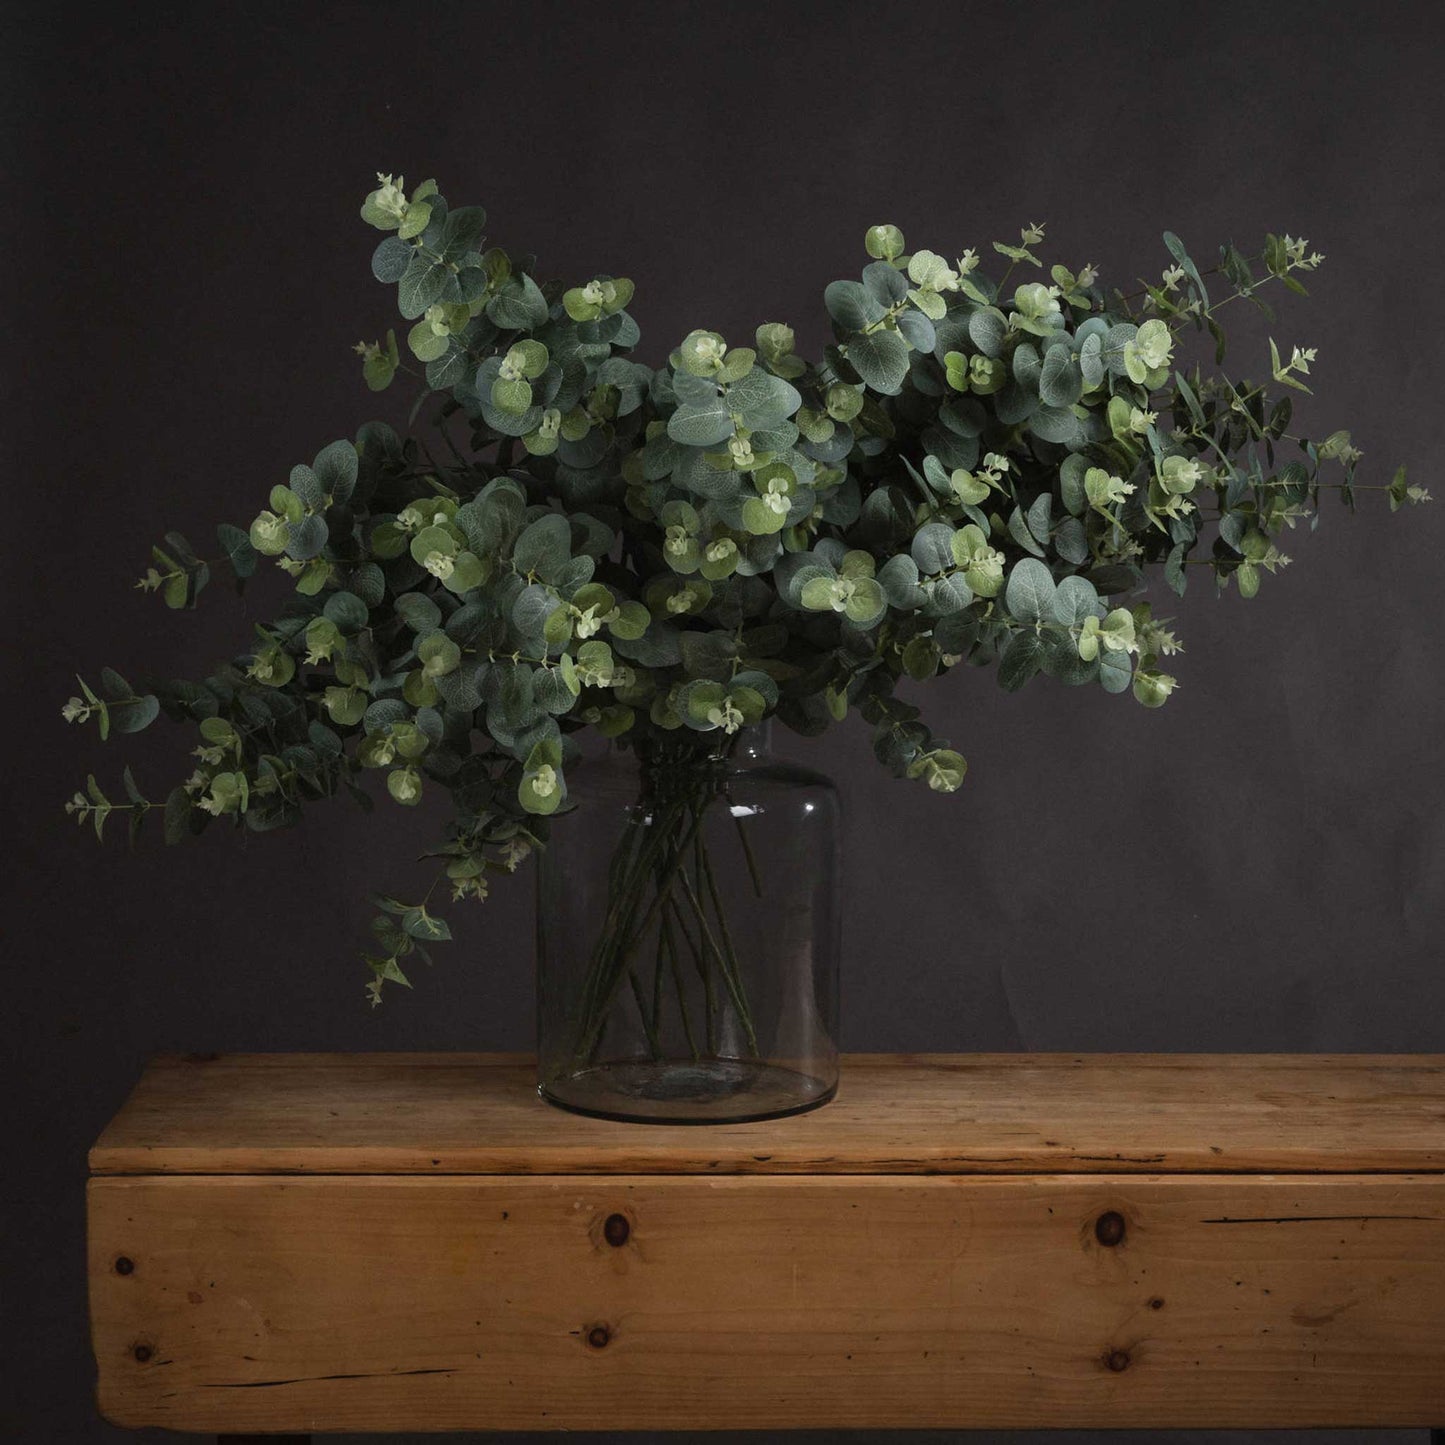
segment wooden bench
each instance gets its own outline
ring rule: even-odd
[[[88,1269],[100,1412],[114,1424],[245,1436],[248,1432],[1053,1427],[1426,1427],[1445,1423],[1445,1056],[852,1056],[835,1104],[792,1120],[724,1127],[627,1126],[565,1115],[535,1098],[531,1061],[514,1055],[179,1056],[156,1061],[90,1153]]]

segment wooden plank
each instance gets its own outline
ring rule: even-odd
[[[561,1113],[536,1099],[531,1061],[520,1056],[363,1054],[194,1056],[156,1061],[90,1154],[92,1171],[103,1174],[316,1172],[365,1174],[808,1173],[1343,1172],[1445,1170],[1445,1056],[1103,1055],[852,1056],[845,1061],[839,1099],[819,1111],[781,1122],[698,1128],[609,1123]]]
[[[101,1411],[116,1425],[198,1431],[568,1429],[1424,1426],[1445,1416],[1445,1177],[1113,1176],[1013,1178],[195,1178],[97,1179],[90,1184],[90,1280]]]

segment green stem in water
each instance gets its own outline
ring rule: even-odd
[[[709,1053],[716,1057],[719,1045],[717,1027],[717,1001],[710,963],[705,952],[689,931],[680,906],[675,898],[670,898],[669,903],[680,933],[687,944],[704,990],[706,1041]]]
[[[653,1058],[660,1059],[662,1054],[659,1036],[654,1018],[649,1016],[646,997],[636,969],[628,969],[628,978]]]
[[[697,919],[701,936],[716,961],[747,1038],[750,1053],[757,1054],[756,1036],[748,1008],[732,968],[713,934],[698,896],[684,869],[679,872],[678,877],[685,896]],[[700,874],[701,868],[700,862],[697,866]]]
[[[652,982],[651,1011],[652,1027],[655,1032],[660,1033],[662,1026],[662,990],[665,967],[664,955],[666,942],[666,916],[665,911],[659,924]]]
[[[757,1054],[757,1039],[749,1008],[743,993],[741,972],[721,896],[709,854],[704,850],[699,850],[698,857],[720,931],[728,965],[727,978],[741,1022],[747,1035],[751,1052]]]
[[[608,906],[584,983],[581,1005],[582,1017],[590,1023],[596,1016],[599,1000],[599,990],[607,976],[606,963],[621,936],[625,911],[630,903],[635,908],[634,891],[645,876],[645,865],[649,851],[657,842],[657,834],[647,835],[640,814],[634,814],[622,841],[614,853],[609,865]]]
[[[740,841],[755,895],[760,898],[764,895],[760,874],[743,819],[736,810],[731,791],[726,789],[723,795],[728,805],[730,814]]]
[[[700,1057],[687,1006],[685,985],[672,932],[672,924],[668,911],[664,909],[659,928],[660,947],[665,949],[673,982],[676,990],[679,1014],[689,1053],[694,1064],[700,1061]]]
[[[640,897],[634,898],[607,958],[607,978],[594,1017],[585,1028],[579,1054],[589,1060],[595,1055],[606,1021],[632,957],[670,890],[670,886],[690,845],[700,829],[703,813],[696,810],[677,851],[659,874],[654,894],[640,923],[633,927],[632,920],[640,903]]]

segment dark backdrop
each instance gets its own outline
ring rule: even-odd
[[[244,605],[217,587],[192,616],[129,589],[165,526],[206,538],[221,518],[245,523],[293,463],[400,402],[365,393],[349,345],[393,323],[392,296],[368,275],[375,235],[355,215],[375,169],[438,177],[449,196],[488,204],[495,241],[537,250],[553,276],[632,275],[650,362],[695,324],[741,337],[764,319],[789,319],[812,348],[822,341],[821,285],[858,268],[865,225],[888,220],[950,255],[1045,219],[1063,255],[1119,281],[1161,269],[1165,225],[1200,252],[1287,228],[1330,254],[1309,302],[1292,303],[1274,334],[1320,348],[1309,426],[1352,425],[1377,482],[1404,458],[1429,482],[1437,432],[1444,27],[1439,6],[1087,4],[549,6],[476,3],[463,6],[113,6],[107,19],[72,5],[4,7],[5,299],[5,704],[7,1145],[5,1410],[17,1441],[120,1440],[92,1415],[81,1253],[84,1150],[153,1051],[526,1047],[530,1034],[530,879],[521,876],[458,921],[459,940],[414,991],[368,1011],[358,961],[368,886],[406,886],[437,817],[318,810],[298,832],[252,840],[217,829],[189,849],[98,847],[59,811],[89,768],[115,780],[123,754],[60,723],[74,670],[181,675],[235,651],[281,580],[264,579]],[[1198,584],[1181,607],[1183,688],[1164,711],[1043,682],[1006,697],[986,672],[952,677],[928,692],[931,717],[974,764],[964,791],[949,799],[887,779],[854,726],[817,745],[782,741],[843,778],[848,809],[844,1043],[851,1049],[1426,1050],[1445,1048],[1445,996],[1436,931],[1442,900],[1441,727],[1445,712],[1438,517],[1392,517],[1376,496],[1352,519],[1335,507],[1252,605]],[[161,726],[128,753],[152,791],[186,767],[177,736]]]

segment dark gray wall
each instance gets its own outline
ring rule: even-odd
[[[221,518],[245,522],[288,467],[377,411],[347,347],[394,320],[355,210],[376,168],[437,176],[452,199],[487,203],[495,240],[535,248],[557,277],[629,273],[651,361],[694,324],[738,335],[779,317],[819,344],[822,284],[858,267],[864,226],[884,219],[942,250],[989,242],[1045,218],[1064,255],[1120,280],[1160,269],[1165,225],[1200,252],[1274,228],[1308,236],[1330,255],[1311,302],[1292,304],[1274,334],[1321,348],[1309,425],[1352,425],[1378,481],[1405,458],[1430,482],[1439,426],[1437,330],[1445,30],[1439,6],[966,3],[923,8],[852,5],[114,7],[106,20],[70,5],[5,9],[5,433],[6,809],[8,1102],[6,1419],[25,1442],[120,1439],[92,1416],[81,1255],[84,1149],[155,1050],[525,1047],[530,1033],[530,880],[499,888],[415,992],[368,1012],[357,962],[368,886],[406,886],[436,818],[319,811],[299,832],[254,840],[215,832],[187,850],[105,848],[67,826],[59,806],[91,767],[114,779],[123,754],[60,723],[73,671],[182,674],[230,652],[279,589],[263,582],[243,606],[218,588],[185,616],[128,589],[166,525],[203,539]],[[1005,697],[986,673],[949,678],[927,694],[932,717],[973,762],[966,790],[948,800],[882,776],[859,729],[789,749],[842,777],[849,809],[844,1043],[852,1049],[1429,1050],[1443,1048],[1441,738],[1445,707],[1440,518],[1428,511],[1392,518],[1377,498],[1297,539],[1295,566],[1249,606],[1199,584],[1181,606],[1183,689],[1164,711],[1039,683]],[[186,766],[164,727],[128,754],[153,790]]]

